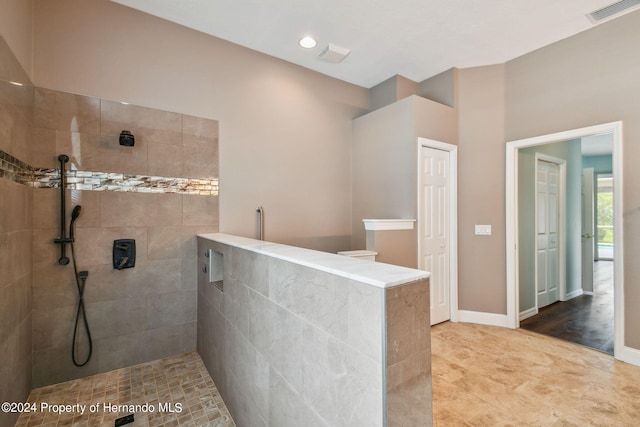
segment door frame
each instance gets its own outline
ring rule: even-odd
[[[594,186],[594,179],[596,175],[594,168],[583,168],[581,170],[582,191],[581,210],[582,217],[580,234],[581,236],[581,257],[582,263],[581,270],[582,274],[581,281],[581,288],[584,294],[594,295],[594,278],[593,271],[595,267],[594,263],[595,259],[597,243],[596,212],[595,214],[595,197],[597,189]],[[591,221],[592,247],[588,254],[590,259],[589,263],[590,269],[585,267],[585,261],[586,257],[585,250],[585,231],[584,227],[585,223],[586,206],[585,197],[585,184],[590,181],[589,185],[591,189],[589,196],[591,197]],[[585,287],[585,271],[590,275],[590,279],[586,281],[589,285],[590,290]],[[591,179],[585,179],[585,170],[591,175],[586,177]]]
[[[422,185],[422,176],[421,172],[423,165],[421,151],[423,147],[441,150],[448,152],[449,162],[449,177],[448,188],[449,204],[448,208],[449,212],[449,243],[448,247],[449,265],[449,290],[450,322],[458,322],[458,279],[457,256],[457,229],[458,225],[457,204],[457,153],[458,147],[455,145],[425,138],[419,137],[417,141],[417,218],[417,266],[420,267],[420,261],[422,257],[422,245],[421,238],[424,226],[422,219],[423,210]]]
[[[618,121],[534,137],[506,142],[506,204],[507,306],[507,325],[512,328],[519,328],[518,307],[519,295],[518,270],[518,211],[517,207],[518,197],[518,173],[517,158],[519,149],[539,145],[570,140],[600,133],[612,133],[613,141],[612,159],[614,180],[613,184],[614,198],[614,242],[617,252],[614,258],[614,357],[620,360],[634,362],[637,356],[626,351],[624,340],[624,270],[623,265],[624,255],[622,210],[623,206],[623,157],[622,153],[623,131],[622,122]]]
[[[536,173],[534,191],[535,199],[534,203],[536,216],[535,220],[534,247],[534,252],[536,255],[534,259],[534,272],[535,278],[534,282],[535,292],[535,313],[537,314],[539,309],[538,304],[538,294],[537,290],[538,276],[538,259],[537,255],[538,247],[538,241],[537,237],[538,231],[538,222],[537,218],[538,210],[538,203],[537,194],[538,188],[537,171],[538,161],[543,161],[555,164],[559,166],[559,180],[558,184],[559,188],[558,193],[559,199],[558,210],[558,250],[559,254],[558,279],[558,296],[560,301],[564,301],[567,299],[566,290],[566,201],[566,160],[543,154],[544,153],[535,153],[535,167],[534,169]]]

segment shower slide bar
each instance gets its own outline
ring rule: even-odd
[[[66,265],[69,263],[69,259],[66,255],[66,244],[74,242],[71,236],[67,237],[66,235],[65,218],[66,214],[65,197],[66,181],[65,164],[69,161],[69,157],[63,153],[57,157],[60,162],[60,204],[61,208],[60,215],[60,237],[55,239],[54,238],[54,243],[61,245],[61,255],[58,261],[59,265]]]

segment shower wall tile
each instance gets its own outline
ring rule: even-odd
[[[91,266],[103,264],[112,265],[113,242],[118,239],[134,239],[136,242],[136,266],[143,263],[147,260],[146,241],[146,229],[139,227],[102,227],[100,228],[82,228],[77,230],[75,234],[76,241],[75,246],[78,265],[83,266]]]
[[[186,115],[183,115],[183,146],[210,146],[214,143],[216,147],[219,136],[219,128],[218,121],[209,119]]]
[[[33,215],[32,189],[18,182],[26,179],[22,172],[29,172],[24,167],[31,161],[31,125],[33,117],[33,107],[34,89],[28,77],[4,40],[0,36],[0,144],[2,168],[0,172],[0,351],[2,361],[0,365],[0,402],[25,402],[31,389],[32,373],[31,369],[33,336],[32,327],[33,298],[32,281],[32,257]],[[0,425],[14,425],[18,414],[0,412]],[[24,86],[11,85],[10,81],[19,82]]]
[[[0,400],[3,402],[26,402],[31,389],[31,366],[32,362],[31,341],[31,317],[30,315],[15,327],[15,331],[0,343],[0,351],[3,355],[0,367],[0,376],[3,385],[0,389]],[[0,412],[0,425],[5,425],[10,426],[14,424],[19,414],[15,414]]]
[[[204,178],[215,178],[219,177],[218,166],[218,153],[217,140],[215,145],[196,146],[196,147],[187,146],[183,147],[181,151],[184,164],[189,165],[188,169],[183,172],[184,175]],[[213,158],[213,162],[209,160]]]
[[[147,228],[147,233],[148,243],[147,247],[148,253],[148,258],[154,260],[178,258],[182,256],[185,250],[186,240],[191,236],[195,236],[195,234],[185,235],[184,227],[180,226],[156,226]],[[185,231],[190,234],[193,230],[190,228]]]
[[[197,197],[183,196],[182,217],[183,224],[187,226],[212,226],[217,228],[219,223],[219,196]]]
[[[30,276],[27,275],[2,288],[3,299],[0,302],[0,325],[10,325],[16,327],[31,314],[31,297]],[[5,342],[16,330],[4,327],[0,329],[0,341]]]
[[[196,312],[197,308],[197,294],[192,292],[176,291],[178,292],[160,293],[155,293],[149,296],[146,301],[147,303],[146,310],[147,316],[146,323],[146,327],[152,329],[165,326],[188,324],[197,320]]]
[[[136,147],[139,141],[145,141],[150,145],[156,143],[170,144],[178,146],[182,146],[182,118],[181,114],[132,105],[106,100],[101,100],[101,135],[118,137],[122,130],[128,130],[134,134]]]
[[[103,136],[96,134],[56,131],[56,152],[70,155],[70,169],[100,171],[107,172],[148,174],[147,152],[147,144],[144,140],[136,141],[135,147],[120,146],[118,135],[112,136]]]
[[[33,94],[34,89],[27,80],[29,79],[22,80],[26,85],[19,87],[9,83],[11,80],[0,79],[0,149],[26,162],[30,161],[31,124],[32,116]]]
[[[51,348],[69,342],[70,335],[68,326],[73,324],[75,312],[72,306],[66,306],[62,305],[46,310],[41,310],[35,309],[33,316],[33,349],[36,351]]]
[[[54,168],[59,167],[59,163],[57,157],[59,153],[68,153],[69,151],[59,151],[56,144],[56,130],[44,128],[34,128],[31,129],[32,142],[30,145],[30,164],[40,167]]]
[[[196,349],[197,345],[197,320],[191,322],[185,323],[180,325],[180,353],[185,353],[192,352]]]
[[[97,343],[94,343],[94,355],[88,363],[82,367],[78,367],[74,366],[71,360],[71,331],[63,343],[58,343],[57,346],[44,349],[34,349],[33,354],[32,372],[33,370],[32,388],[37,388],[46,385],[54,384],[69,380],[87,377],[98,373],[98,358],[96,352],[98,348]]]
[[[86,304],[93,339],[98,339],[125,335],[146,330],[147,308],[148,299],[145,297],[129,297],[125,299],[103,301]],[[102,321],[109,318],[108,322]]]
[[[182,226],[182,197],[171,194],[153,194],[118,192],[103,192],[101,199],[101,227],[139,227],[162,226]]]
[[[156,142],[148,145],[148,175],[180,177],[187,175],[194,177],[202,177],[191,170],[187,172],[183,171],[183,147],[180,145],[176,145]]]
[[[11,267],[9,257],[10,246],[9,239],[9,234],[5,232],[0,233],[0,271],[4,272],[0,276],[0,292],[4,292],[5,287],[12,284],[10,276],[8,272]],[[1,190],[1,181],[0,183],[0,192]]]
[[[77,204],[83,207],[75,229],[78,268],[89,270],[85,299],[89,320],[94,336],[94,358],[83,369],[72,366],[70,353],[77,292],[72,265],[59,266],[60,248],[52,242],[60,236],[59,193],[55,188],[31,188],[24,185],[29,181],[11,169],[3,169],[0,175],[0,290],[3,304],[1,336],[14,350],[0,377],[3,383],[28,384],[23,389],[17,386],[12,394],[2,395],[3,400],[18,401],[25,399],[30,385],[39,386],[80,377],[195,349],[197,344],[197,318],[196,233],[215,232],[218,228],[217,172],[218,168],[218,122],[204,119],[44,89],[10,87],[0,81],[0,117],[11,120],[0,120],[0,149],[31,175],[39,168],[59,169],[58,154],[65,153],[71,158],[66,168],[71,171],[137,175],[133,179],[145,179],[143,191],[174,191],[176,183],[159,181],[147,175],[195,178],[216,178],[215,183],[193,180],[181,191],[216,196],[189,196],[178,194],[116,193],[105,187],[90,187],[97,191],[69,190],[65,192],[66,205],[65,228],[69,225],[71,208]],[[137,252],[136,268],[120,271],[113,270],[111,256],[113,239],[136,238]],[[131,130],[137,138],[135,147],[120,147],[117,137],[122,129]],[[0,72],[4,72],[7,64],[2,56]]]
[[[28,230],[32,228],[33,221],[31,217],[32,205],[31,194],[31,190],[22,185],[0,178],[3,184],[1,188],[2,192],[2,216],[0,219],[0,232],[6,232]]]
[[[81,205],[82,210],[75,227],[75,248],[79,269],[89,271],[85,294],[85,303],[94,341],[94,356],[87,368],[79,370],[71,365],[70,350],[77,293],[72,266],[59,266],[60,248],[51,241],[60,235],[59,190],[55,188],[36,188],[27,202],[34,205],[31,221],[35,227],[32,246],[34,251],[33,280],[37,343],[34,353],[33,384],[40,386],[195,350],[197,345],[197,249],[195,233],[217,232],[219,223],[217,188],[197,188],[192,182],[185,191],[213,193],[217,196],[150,192],[163,190],[173,183],[145,187],[149,192],[112,191],[110,184],[123,181],[127,174],[154,184],[156,179],[148,176],[204,178],[194,171],[217,171],[218,123],[214,121],[105,100],[43,90],[38,93],[37,117],[32,133],[34,166],[58,170],[58,154],[69,154],[68,175],[73,171],[113,174],[115,180],[106,185],[91,186],[92,191],[76,189],[66,191],[67,214],[65,223],[68,228],[72,206]],[[137,253],[135,268],[118,271],[112,267],[112,249],[114,239],[135,238]],[[121,130],[130,130],[136,139],[134,148],[119,146],[118,137]],[[67,184],[85,183],[81,177],[71,176]],[[77,126],[70,126],[72,114],[78,115]],[[13,224],[21,221],[16,212],[9,221]],[[56,366],[56,373],[47,372],[46,366]],[[12,245],[7,235],[6,246]]]
[[[34,274],[33,279],[34,284],[33,289],[33,308],[35,312],[48,311],[53,307],[64,307],[65,310],[74,311],[68,308],[75,308],[77,301],[77,292],[72,267],[67,268],[57,265],[56,268],[41,270]],[[90,288],[86,290],[87,297],[92,297],[95,291]]]
[[[32,197],[34,209],[37,214],[33,215],[33,230],[56,229],[55,237],[59,237],[60,231],[60,193],[59,189],[51,188],[42,188],[37,190],[37,197]],[[65,218],[65,222],[67,229],[71,218],[72,208],[77,205],[82,205],[81,214],[75,224],[75,229],[88,228],[95,228],[100,227],[100,213],[99,209],[101,192],[81,191],[75,190],[65,192],[65,203],[68,209]]]
[[[100,100],[97,98],[73,94],[41,88],[36,88],[34,100],[34,117],[33,124],[35,128],[44,128],[60,131],[77,132],[91,134],[100,134]]]

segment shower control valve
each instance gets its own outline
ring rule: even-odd
[[[134,239],[120,239],[114,241],[113,246],[113,268],[119,270],[135,267],[135,256],[136,252]]]

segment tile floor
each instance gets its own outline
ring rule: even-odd
[[[521,329],[517,330],[460,323],[445,323],[432,327],[433,414],[435,427],[476,426],[640,426],[640,367],[617,361],[607,354]]]
[[[475,426],[593,426],[620,427],[640,425],[640,368],[614,360],[610,355],[528,331],[459,323],[445,323],[432,327],[432,358],[434,427]],[[197,353],[179,356],[33,390],[28,401],[38,404],[141,404],[148,403],[156,408],[155,412],[135,413],[135,422],[127,426],[195,426],[236,426]],[[100,410],[92,413],[59,415],[52,413],[38,412],[22,415],[15,426],[113,426],[115,419],[127,414]],[[157,410],[159,403],[183,404],[181,413],[161,413]]]
[[[31,392],[28,401],[36,405],[38,412],[22,413],[15,427],[47,426],[114,426],[115,419],[130,414],[129,410],[119,411],[118,405],[143,405],[134,414],[135,421],[125,426],[180,427],[184,426],[199,427],[203,426],[236,427],[212,380],[197,353],[195,352],[117,370],[102,374],[36,389]],[[71,405],[69,413],[58,414],[55,405]],[[81,407],[72,405],[86,405],[84,414],[80,414]]]

